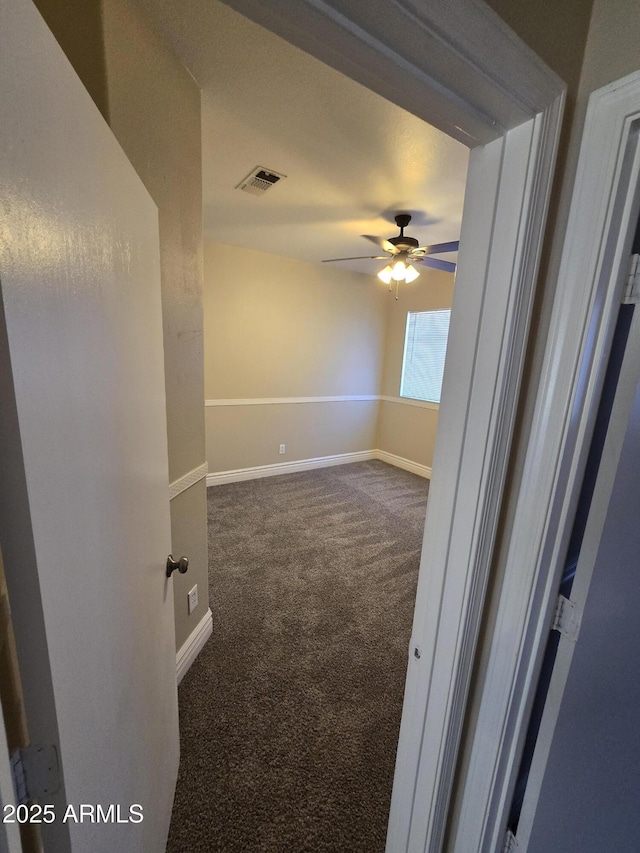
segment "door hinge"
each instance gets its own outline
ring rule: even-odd
[[[61,784],[61,780],[57,749],[54,745],[44,745],[34,744],[27,747],[14,750],[11,754],[11,767],[16,799],[16,804],[25,804],[40,797],[53,794],[59,790]]]
[[[640,254],[631,255],[629,271],[626,282],[622,302],[628,304],[636,304],[640,303]]]
[[[579,631],[581,622],[581,611],[577,604],[564,596],[560,595],[557,601],[552,623],[551,630],[556,630],[573,642],[577,641]]]
[[[512,832],[511,830],[508,830],[506,835],[505,842],[502,853],[517,853],[520,849],[516,836]]]

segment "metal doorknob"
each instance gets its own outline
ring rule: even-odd
[[[174,560],[172,555],[170,554],[167,559],[166,568],[166,576],[171,577],[172,573],[177,569],[182,574],[187,572],[189,564],[189,559],[183,555],[178,561]]]

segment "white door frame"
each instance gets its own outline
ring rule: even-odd
[[[356,0],[226,0],[233,8],[471,147],[459,258],[428,513],[419,579],[387,843],[387,853],[441,851],[512,438],[530,316],[564,100],[565,85],[515,35],[491,9],[478,0],[393,0],[373,0],[366,5]]]
[[[510,545],[502,591],[466,783],[455,849],[467,853],[496,850],[503,837],[533,696],[546,643],[582,480],[625,279],[640,201],[640,71],[593,93],[589,102],[546,353]],[[523,807],[524,828],[518,830],[518,850],[525,850],[530,826]],[[541,735],[550,741],[555,720],[547,708]],[[538,754],[531,779],[543,773],[545,760]],[[536,803],[528,789],[528,809],[531,820]]]

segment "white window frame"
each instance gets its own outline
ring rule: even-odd
[[[450,324],[451,309],[429,309],[420,311],[408,311],[407,315],[401,372],[399,396],[404,399],[417,400],[430,403],[439,408],[442,390],[442,382],[444,371],[444,362],[446,354],[448,335]],[[411,318],[416,317],[431,316],[437,314],[447,314],[449,318],[449,322],[447,325],[447,334],[444,343],[444,353],[442,353],[442,364],[443,370],[437,395],[437,400],[429,396],[417,396],[402,392],[406,382],[408,385],[411,380],[407,379],[407,374],[411,371],[417,369],[415,365],[408,361],[410,342]],[[413,344],[411,344],[411,354],[413,357]],[[439,357],[438,352],[433,357]],[[419,320],[414,322],[418,324]]]

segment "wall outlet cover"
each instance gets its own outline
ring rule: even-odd
[[[188,592],[188,613],[191,614],[196,608],[198,604],[198,589],[197,584]]]

